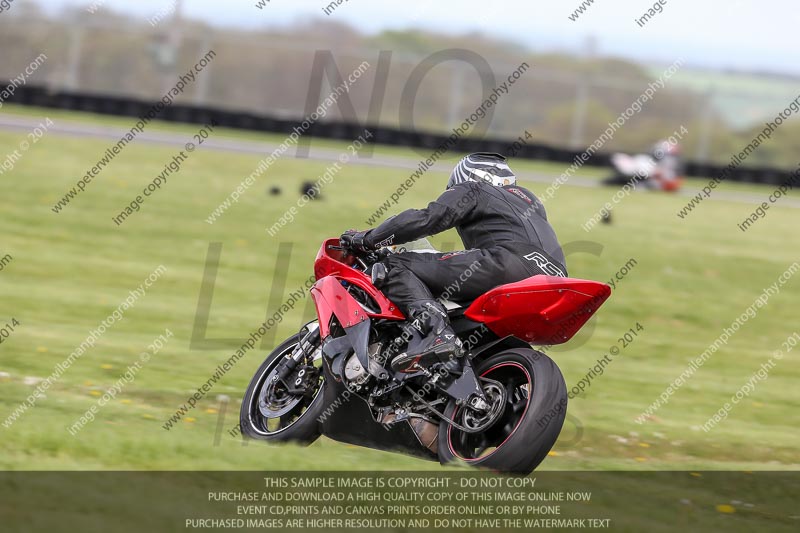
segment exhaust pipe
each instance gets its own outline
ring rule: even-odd
[[[438,454],[438,425],[431,422],[425,419],[416,417],[411,417],[408,422],[420,443],[434,454]]]

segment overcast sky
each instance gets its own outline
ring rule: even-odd
[[[519,41],[537,50],[561,49],[578,50],[590,34],[598,38],[600,52],[643,60],[670,63],[678,57],[685,57],[690,64],[723,68],[776,71],[800,75],[800,36],[800,10],[796,1],[784,0],[667,0],[662,12],[641,28],[634,22],[654,4],[648,0],[597,0],[574,22],[568,18],[583,0],[490,1],[466,0],[347,0],[328,17],[321,10],[332,0],[270,0],[264,9],[255,8],[256,0],[183,0],[185,14],[214,22],[247,27],[289,24],[313,15],[346,22],[372,34],[386,28],[422,28],[451,33],[478,31]],[[105,0],[104,6],[150,17],[176,0]],[[40,0],[40,5],[54,9],[64,5],[87,5],[96,0]]]

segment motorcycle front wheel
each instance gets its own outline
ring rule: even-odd
[[[295,349],[301,339],[298,334],[281,343],[263,362],[249,384],[242,403],[240,414],[240,424],[243,435],[255,439],[276,442],[294,442],[308,445],[314,442],[322,433],[318,419],[323,411],[323,397],[324,379],[321,372],[321,352],[317,346],[314,357],[314,366],[320,370],[315,389],[309,394],[299,396],[289,393],[284,385],[273,380],[279,363]],[[290,377],[296,376],[297,370]]]

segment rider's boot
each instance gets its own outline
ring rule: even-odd
[[[408,330],[410,336],[406,353],[401,353],[392,360],[391,366],[394,371],[411,373],[415,372],[417,366],[427,369],[434,363],[446,361],[453,356],[459,357],[463,352],[462,344],[450,325],[446,311],[443,305],[434,300],[424,300],[408,306],[410,326]]]

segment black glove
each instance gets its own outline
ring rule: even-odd
[[[340,235],[340,243],[342,247],[355,251],[364,252],[372,250],[373,249],[365,244],[365,238],[368,232],[364,231],[349,230]]]

